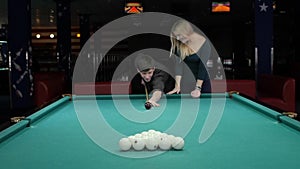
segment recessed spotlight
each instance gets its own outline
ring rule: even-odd
[[[50,38],[54,38],[54,34],[50,34]]]

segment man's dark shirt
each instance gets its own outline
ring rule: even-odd
[[[165,93],[169,92],[169,91],[173,90],[175,84],[175,80],[169,74],[162,70],[156,69],[155,70],[151,79],[151,81],[147,82],[144,81],[139,73],[132,79],[131,83],[132,93],[135,94],[145,94],[145,89],[143,84],[141,84],[142,80],[143,80],[147,87],[148,92],[150,93],[156,91],[154,90],[159,90]]]

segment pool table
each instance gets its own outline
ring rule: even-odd
[[[264,169],[268,168],[277,169],[281,168],[299,169],[300,147],[300,123],[295,120],[266,107],[236,93],[217,93],[213,94],[202,94],[201,98],[195,99],[187,95],[172,95],[164,96],[160,102],[160,107],[152,107],[149,111],[144,108],[145,95],[67,95],[4,130],[0,134],[0,168],[19,169],[81,169],[85,168],[92,169],[124,169],[156,169],[160,168],[185,169],[203,168],[208,169],[234,169],[239,168],[248,169]],[[158,149],[153,151],[144,150],[138,151],[131,149],[127,151],[120,151],[119,142],[121,138],[137,134],[151,129],[184,138],[184,148],[180,150],[170,150],[166,151]]]

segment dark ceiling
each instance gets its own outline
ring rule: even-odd
[[[226,23],[238,21],[247,22],[253,20],[254,14],[254,0],[229,0],[231,3],[231,13],[224,18],[219,18],[223,16],[215,16],[210,13],[211,0],[135,0],[137,1],[141,1],[144,8],[144,12],[162,12],[180,16],[194,21],[195,22],[203,22],[209,24],[226,22]],[[103,24],[118,18],[124,16],[124,7],[126,0],[70,0],[71,2],[71,15],[72,25],[79,25],[79,14],[90,14],[90,20],[91,24]],[[56,26],[56,0],[32,0],[31,2],[32,22],[33,26]],[[8,0],[0,0],[0,24],[7,24],[7,4]],[[279,7],[286,8],[287,0],[273,0],[277,2]],[[54,17],[53,22],[48,22],[51,15]],[[39,23],[35,22],[39,18]]]
[[[103,23],[116,19],[124,15],[124,8],[125,0],[71,0],[71,11],[72,25],[78,25],[79,21],[78,14],[90,14],[90,21],[92,24]],[[209,20],[210,15],[210,4],[211,0],[137,0],[141,1],[145,12],[162,12],[177,15],[195,20],[202,19]],[[39,25],[48,25],[55,24],[56,10],[56,4],[55,0],[35,0],[31,1],[32,21],[32,25],[36,25],[35,19],[39,17],[40,21]],[[232,17],[244,18],[248,18],[253,15],[253,0],[231,1],[232,11]],[[7,24],[7,4],[8,0],[0,0],[0,24]],[[49,23],[49,17],[54,14],[54,23]]]

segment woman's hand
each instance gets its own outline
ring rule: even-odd
[[[191,96],[194,98],[199,98],[201,94],[201,91],[198,89],[196,89],[191,92]]]
[[[175,94],[173,93],[179,94],[181,89],[180,88],[181,76],[177,75],[175,77],[175,86],[173,90],[167,93],[168,94]]]
[[[167,93],[168,94],[175,94],[173,93],[179,94],[180,92],[180,87],[178,87],[176,86],[173,90]]]

